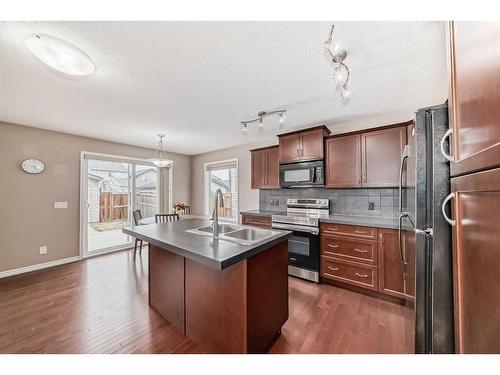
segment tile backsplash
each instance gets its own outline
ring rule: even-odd
[[[386,188],[382,189],[374,188],[346,189],[310,188],[297,188],[295,189],[286,189],[264,190],[259,190],[259,208],[263,210],[280,211],[286,211],[286,200],[289,198],[321,198],[330,200],[330,214],[361,216],[374,216],[392,218],[397,217],[398,213],[398,188]],[[369,210],[370,203],[373,203],[373,210]]]

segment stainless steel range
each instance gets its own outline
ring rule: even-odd
[[[320,254],[319,218],[329,216],[329,199],[287,199],[287,215],[272,215],[272,228],[284,229],[293,231],[293,235],[289,238],[288,245],[288,254],[289,262],[288,271],[290,275],[302,278],[319,283]]]

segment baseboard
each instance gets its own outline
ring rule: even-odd
[[[0,272],[0,278],[4,278],[34,271],[52,267],[61,265],[77,261],[83,259],[79,256],[75,256],[73,257],[65,258],[43,263],[33,265],[14,269],[9,270]]]

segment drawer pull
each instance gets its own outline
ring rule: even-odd
[[[329,269],[333,271],[337,271],[340,269],[337,267],[328,266]]]
[[[338,248],[340,246],[336,245],[328,244],[327,243],[328,247],[334,248]]]
[[[369,276],[366,274],[362,274],[357,272],[354,274],[360,277],[366,278]]]
[[[367,232],[366,231],[362,231],[356,230],[355,233],[362,234],[367,234]]]
[[[361,253],[367,253],[368,251],[369,250],[361,249],[354,248],[354,251]]]

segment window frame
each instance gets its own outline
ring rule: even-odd
[[[209,193],[209,174],[207,168],[208,166],[224,163],[235,163],[236,175],[236,190],[237,192],[236,207],[234,207],[236,214],[234,218],[219,217],[219,220],[224,222],[237,223],[239,222],[239,206],[240,194],[239,171],[239,162],[238,158],[234,158],[230,159],[220,160],[208,162],[203,164],[204,182],[203,192],[204,208],[204,215],[211,216],[210,208]]]

